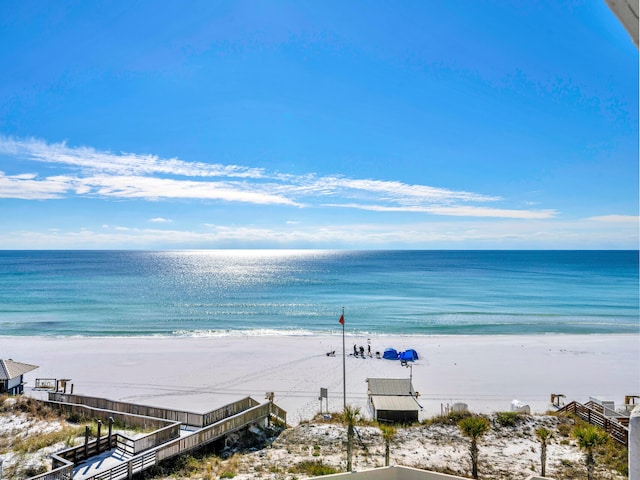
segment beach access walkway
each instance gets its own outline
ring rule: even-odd
[[[610,437],[617,442],[625,446],[629,446],[629,426],[630,416],[627,414],[622,414],[613,409],[613,405],[609,407],[601,402],[595,400],[591,400],[584,405],[575,401],[557,408],[557,413],[564,414],[572,414],[593,425],[595,425],[605,430]]]
[[[135,456],[127,453],[118,448],[113,448],[91,457],[81,462],[73,467],[73,480],[106,479],[104,478],[127,478],[129,474],[130,469],[133,474],[134,468],[136,473],[156,464],[151,461],[154,455],[146,455],[136,461]],[[192,429],[188,428],[180,428],[180,438],[185,438],[198,430]],[[126,474],[125,477],[118,476],[118,473]]]
[[[90,441],[88,426],[84,444],[52,454],[52,471],[33,477],[28,480],[114,480],[127,479],[167,459],[187,453],[217,441],[226,441],[229,434],[258,425],[265,425],[272,420],[286,426],[286,412],[271,401],[261,404],[249,397],[203,414],[147,406],[70,394],[50,393],[47,404],[67,414],[85,418],[98,419],[98,434]],[[113,433],[112,428],[114,423],[138,429],[146,433],[127,435],[121,433]],[[108,433],[102,436],[101,425],[108,425]]]

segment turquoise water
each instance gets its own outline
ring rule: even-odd
[[[639,333],[638,251],[380,251],[208,250],[159,252],[127,251],[0,251],[0,335],[91,336],[174,335],[197,336],[337,333],[341,331],[338,320],[344,306],[347,333],[409,334],[450,334]]]

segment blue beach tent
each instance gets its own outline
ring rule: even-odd
[[[391,348],[386,348],[383,354],[383,358],[385,359],[396,360],[398,359],[398,353],[395,349]]]
[[[409,361],[414,361],[418,359],[418,355],[416,351],[412,349],[407,349],[409,350],[404,351],[399,354],[399,358],[400,360]]]

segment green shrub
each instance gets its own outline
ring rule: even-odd
[[[472,416],[470,412],[466,411],[458,412],[453,411],[446,415],[439,415],[426,420],[422,422],[425,426],[434,425],[458,425],[459,421],[465,418]]]
[[[22,473],[25,477],[26,478],[31,477],[45,473],[49,470],[48,469],[45,465],[39,465],[37,466],[31,466],[26,468]]]
[[[557,426],[557,433],[563,437],[570,437],[574,426],[568,423],[562,423]]]
[[[66,444],[69,442],[69,438],[82,435],[83,429],[76,427],[66,427],[60,430],[46,433],[42,433],[35,436],[14,439],[13,450],[19,454],[32,453],[49,446],[62,442]]]
[[[339,472],[335,468],[325,464],[320,460],[314,461],[303,461],[296,464],[290,469],[290,473],[296,473],[305,474],[311,476],[317,476],[333,474]]]
[[[521,418],[520,414],[517,412],[513,412],[510,411],[506,412],[498,412],[496,415],[496,422],[500,425],[504,427],[512,427],[516,425]]]
[[[603,445],[597,446],[594,450],[598,464],[607,468],[614,470],[623,475],[628,476],[628,451],[627,447],[609,438]],[[602,429],[593,426],[579,418],[575,420],[575,429],[596,428],[606,435]]]
[[[614,441],[609,441],[599,453],[599,462],[623,475],[628,476],[629,473],[628,468],[628,449],[623,445]]]
[[[66,414],[66,419],[69,423],[73,423],[77,424],[82,423],[85,421],[85,417],[80,414],[81,413],[75,412],[70,412],[67,416]]]

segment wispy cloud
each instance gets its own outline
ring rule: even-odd
[[[342,190],[346,192],[366,192],[383,196],[383,198],[394,199],[398,201],[407,201],[410,199],[420,199],[432,202],[440,202],[467,201],[484,202],[500,200],[500,197],[492,196],[469,192],[461,191],[454,191],[442,188],[419,185],[412,185],[394,181],[386,181],[363,179],[365,180],[343,178],[341,177],[325,177],[321,181],[325,188],[331,187]]]
[[[141,175],[164,174],[191,177],[222,177],[263,178],[262,169],[244,167],[233,165],[210,164],[199,162],[186,162],[175,158],[169,159],[161,159],[154,155],[142,154],[101,152],[89,147],[68,147],[65,142],[50,144],[37,139],[31,139],[23,140],[0,136],[0,153],[35,161],[79,167],[84,172],[101,172],[122,175]]]
[[[606,223],[621,223],[640,224],[640,217],[631,215],[607,215],[605,216],[596,216],[587,218],[587,220]]]
[[[149,219],[149,222],[154,223],[171,223],[172,221],[171,219],[167,219],[160,217],[157,217]]]
[[[138,176],[119,176],[102,175],[84,178],[82,182],[87,188],[89,193],[104,197],[156,200],[163,199],[197,199],[249,203],[265,205],[283,205],[298,206],[296,202],[276,192],[270,192],[268,187],[259,184],[254,185],[243,182],[209,182]]]
[[[63,176],[54,176],[46,178],[39,178],[34,174],[7,175],[3,172],[0,172],[0,198],[10,198],[30,200],[42,200],[62,198],[69,192],[73,190],[73,179]]]
[[[313,174],[295,175],[238,165],[226,165],[184,161],[176,158],[162,159],[154,155],[103,152],[87,147],[70,147],[65,143],[50,144],[36,139],[17,139],[0,136],[0,154],[19,161],[31,162],[29,168],[41,163],[64,170],[65,175],[43,176],[33,173],[6,175],[0,172],[0,197],[43,200],[79,196],[156,201],[174,199],[185,199],[286,206],[305,208],[348,208],[382,212],[400,212],[452,216],[539,219],[553,217],[558,213],[553,210],[536,210],[486,207],[487,203],[504,202],[500,196],[385,180],[350,178],[338,175],[320,176]]]
[[[349,204],[332,204],[329,206],[359,209],[372,211],[385,212],[402,212],[425,213],[440,215],[467,217],[483,217],[506,218],[533,219],[542,219],[553,218],[558,213],[554,210],[538,210],[534,211],[530,210],[503,209],[472,206],[465,205],[445,207],[447,206],[396,206],[368,205],[351,203]]]
[[[343,225],[291,225],[281,227],[234,226],[209,224],[204,231],[116,226],[65,230],[0,232],[0,244],[5,248],[63,248],[73,245],[77,248],[212,248],[325,248],[381,248],[393,244],[400,248],[515,248],[519,249],[536,248],[584,249],[595,248],[637,248],[638,238],[637,224],[621,223],[612,231],[603,229],[589,219],[570,221],[553,221],[518,219],[511,221],[470,219],[461,221],[444,220],[412,223],[394,223],[390,224],[354,223]]]

